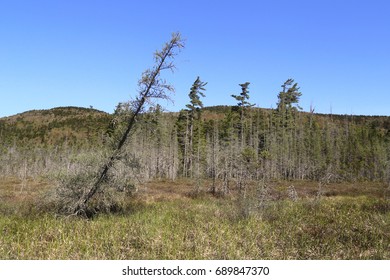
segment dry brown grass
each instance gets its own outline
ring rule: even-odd
[[[187,179],[178,179],[174,181],[170,180],[157,180],[145,183],[139,186],[134,198],[147,203],[170,201],[180,199],[186,200],[193,195],[195,188],[195,181]],[[0,178],[0,198],[3,203],[11,203],[15,204],[32,203],[41,197],[44,192],[50,189],[52,185],[48,180],[42,179],[28,179],[24,180],[13,177]],[[376,198],[383,198],[385,194],[387,187],[384,183],[374,182],[362,182],[356,183],[345,182],[341,183],[332,183],[321,187],[323,197],[335,197],[339,196],[348,197],[353,197],[366,196]],[[299,198],[313,198],[318,194],[319,187],[317,182],[301,181],[285,182],[287,181],[276,181],[268,183],[270,194],[274,200],[279,200],[288,198],[288,188],[293,185]],[[209,192],[212,181],[204,180],[201,190],[201,195],[212,196]],[[248,187],[252,189],[256,188],[257,182],[251,182]],[[235,196],[235,191],[233,188],[231,195]],[[233,187],[234,182],[230,183]]]
[[[351,197],[366,196],[376,198],[383,198],[387,187],[386,184],[379,182],[343,182],[339,183],[331,183],[321,186],[321,191],[323,196],[327,197],[344,196]],[[292,181],[288,182],[284,181],[277,181],[269,183],[273,196],[278,199],[282,199],[287,198],[287,191],[289,186],[294,186],[297,193],[300,198],[310,198],[314,197],[318,194],[319,188],[319,182],[303,181]]]
[[[156,203],[179,201],[187,202],[195,198],[213,200],[223,199],[234,200],[238,197],[238,192],[234,189],[226,196],[212,195],[210,191],[211,181],[204,180],[199,194],[195,192],[196,186],[195,181],[188,179],[179,179],[174,181],[170,180],[157,180],[145,183],[139,186],[137,192],[129,199],[133,202],[132,205],[139,204],[152,205]],[[50,181],[43,179],[28,179],[24,180],[13,177],[4,177],[0,179],[0,200],[3,207],[23,209],[30,209],[42,203],[46,193],[52,189],[54,185]],[[322,186],[322,196],[329,199],[366,197],[376,199],[385,199],[386,185],[382,183],[371,182],[355,183],[333,183],[328,185]],[[282,181],[276,181],[266,184],[269,191],[269,199],[273,201],[281,201],[289,199],[289,188],[293,186],[297,194],[298,199],[313,199],[317,196],[319,188],[317,182],[297,181],[292,182]],[[248,186],[247,190],[249,196],[257,196],[257,182],[251,182]],[[235,185],[232,181],[231,186]]]
[[[209,182],[205,181],[200,196],[190,196],[196,186],[189,180],[168,181],[164,180],[151,182],[141,186],[135,197],[129,197],[125,209],[121,213],[106,215],[102,214],[91,220],[73,218],[55,217],[48,207],[46,212],[35,212],[24,206],[37,204],[43,190],[50,189],[50,181],[19,180],[14,178],[3,178],[0,182],[0,233],[0,258],[7,259],[389,259],[390,245],[389,227],[390,211],[389,204],[385,199],[374,197],[380,194],[381,186],[376,184],[365,184],[358,189],[352,184],[338,184],[326,186],[325,193],[333,188],[338,195],[330,197],[324,196],[318,203],[313,199],[318,187],[317,183],[297,182],[274,182],[269,185],[273,192],[273,200],[278,194],[279,200],[270,202],[256,214],[243,217],[239,211],[238,205],[231,195],[227,197],[214,197],[208,191]],[[297,201],[282,198],[288,196],[287,191],[292,184],[300,197]],[[373,185],[373,191],[366,190]]]
[[[0,179],[0,200],[1,202],[0,209],[7,212],[20,213],[28,213],[39,204],[42,198],[44,193],[50,188],[51,184],[47,180],[39,179],[26,179],[24,180],[12,177],[4,177]]]
[[[162,180],[154,181],[146,183],[139,187],[139,191],[137,195],[139,198],[148,202],[167,201],[178,199],[186,199],[194,187],[190,180],[179,180],[181,179],[173,181],[171,180]]]
[[[37,196],[46,190],[50,189],[50,184],[47,180],[41,179],[20,179],[12,177],[6,177],[4,178],[0,178],[0,197],[3,202],[11,202],[15,203],[26,202],[32,201],[37,198]]]

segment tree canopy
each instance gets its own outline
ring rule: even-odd
[[[278,94],[278,100],[277,107],[278,111],[286,110],[297,109],[301,110],[302,108],[298,105],[300,96],[302,95],[300,91],[299,90],[298,83],[294,83],[294,79],[287,79],[281,87],[284,89]]]

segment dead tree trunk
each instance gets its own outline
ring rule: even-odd
[[[139,89],[139,95],[133,103],[132,106],[132,113],[127,125],[127,127],[114,151],[102,168],[98,178],[89,191],[84,195],[76,206],[74,211],[76,214],[85,211],[87,204],[102,186],[104,182],[108,180],[108,172],[113,166],[116,160],[120,159],[120,154],[125,143],[134,127],[138,116],[144,108],[146,102],[153,98],[170,99],[168,93],[174,91],[173,87],[160,78],[160,72],[163,70],[174,70],[173,58],[176,56],[178,51],[184,47],[184,43],[179,33],[174,33],[170,41],[165,45],[161,51],[155,53],[155,58],[156,66],[153,68],[145,71],[138,83]]]

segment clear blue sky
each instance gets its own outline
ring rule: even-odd
[[[61,106],[91,106],[111,113],[118,102],[127,100],[136,94],[137,82],[143,70],[153,65],[153,52],[169,39],[172,32],[179,31],[186,40],[186,47],[176,60],[178,71],[165,77],[176,87],[175,104],[166,106],[170,111],[179,111],[188,101],[188,90],[198,75],[208,83],[204,105],[235,104],[230,95],[240,93],[239,83],[251,82],[250,89],[251,101],[261,107],[275,107],[280,86],[287,78],[293,78],[300,85],[302,93],[301,106],[307,111],[312,103],[317,112],[347,114],[390,115],[390,0],[369,0],[365,1],[339,0],[257,0],[224,1],[202,0],[198,1],[108,0],[0,0],[0,117],[14,114],[33,109],[43,109]]]

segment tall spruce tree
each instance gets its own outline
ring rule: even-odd
[[[276,150],[279,172],[285,180],[294,177],[295,171],[294,165],[297,157],[293,156],[298,153],[297,148],[297,128],[298,130],[297,112],[302,108],[298,105],[301,94],[298,85],[293,79],[287,79],[281,86],[283,90],[278,94],[278,98],[277,109],[274,114],[275,114],[274,118],[276,133],[277,135],[278,149]]]
[[[204,88],[207,84],[207,82],[203,82],[201,81],[199,75],[191,87],[189,95],[190,101],[191,102],[185,106],[189,109],[189,111],[192,118],[192,119],[195,118],[195,114],[199,114],[200,113],[200,109],[203,108],[203,103],[200,99],[200,96],[205,97],[204,90],[205,92],[205,88]]]
[[[248,87],[249,89],[250,82],[247,82],[239,85],[241,88],[241,93],[238,95],[231,95],[237,102],[237,107],[236,107],[240,117],[239,129],[239,133],[241,141],[241,147],[243,147],[244,143],[244,118],[245,110],[248,108],[255,106],[255,104],[250,103],[249,100],[250,97]]]
[[[299,109],[303,109],[298,105],[301,94],[299,91],[298,83],[294,83],[294,79],[289,79],[281,86],[284,90],[280,92],[278,96],[278,102],[277,107],[278,111],[284,110]],[[296,104],[295,106],[294,108],[294,104]]]
[[[237,104],[238,107],[241,108],[253,107],[256,104],[252,104],[248,101],[250,97],[248,87],[249,89],[250,82],[245,82],[247,83],[239,84],[239,87],[240,85],[242,91],[241,92],[239,95],[230,95],[235,99],[236,99],[238,103]]]
[[[195,124],[200,122],[201,110],[203,107],[203,103],[200,99],[200,97],[205,97],[204,93],[207,82],[201,82],[199,75],[191,87],[189,95],[190,103],[185,106],[188,108],[188,123],[186,136],[187,135],[189,140],[185,142],[188,143],[188,148],[184,150],[186,150],[186,154],[183,159],[187,161],[186,165],[189,169],[192,178],[194,155],[195,151],[194,146],[194,132]],[[197,139],[198,145],[199,146],[199,139]],[[199,153],[199,147],[198,148],[198,155]],[[199,126],[197,129],[199,130]]]

